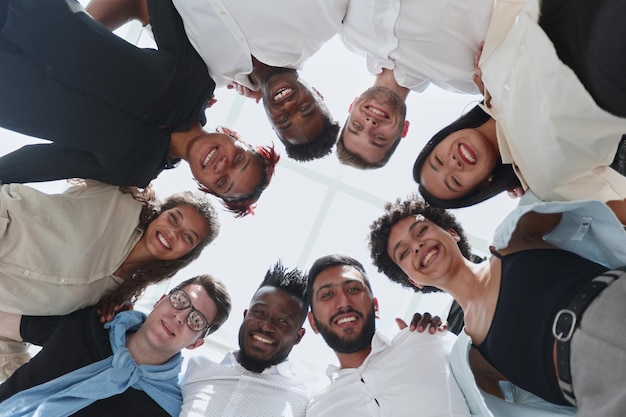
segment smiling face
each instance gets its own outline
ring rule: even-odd
[[[277,70],[269,74],[264,81],[261,89],[263,96],[263,104],[268,118],[274,130],[283,144],[298,145],[308,144],[316,139],[321,133],[324,128],[326,119],[329,117],[320,102],[321,98],[318,93],[301,82],[296,71],[292,70]]]
[[[142,246],[153,259],[162,260],[171,260],[178,259],[186,255],[208,236],[208,221],[194,208],[187,205],[179,205],[163,212],[151,222],[149,224],[141,239],[136,245]]]
[[[232,136],[224,133],[211,133],[200,135],[192,140],[188,147],[188,154],[186,159],[189,163],[194,178],[207,189],[210,193],[227,200],[238,199],[250,195],[259,184],[262,177],[262,166],[253,148],[241,141],[233,134]]]
[[[343,132],[343,142],[346,149],[350,152],[358,155],[369,163],[377,163],[383,160],[388,152],[400,138],[406,136],[408,129],[408,121],[405,120],[406,108],[404,101],[395,93],[385,87],[371,87],[353,102],[349,110],[349,116]]]
[[[377,308],[377,301],[367,287],[361,275],[355,268],[348,266],[335,266],[326,269],[319,273],[315,279],[312,289],[311,302],[311,311],[309,315],[309,321],[313,329],[322,335],[327,344],[336,352],[349,354],[369,348],[375,329],[375,319]]]
[[[423,165],[420,174],[420,184],[433,196],[440,199],[453,199],[460,198],[484,183],[494,169],[499,156],[485,136],[478,129],[461,129],[449,135],[434,147]]]
[[[238,359],[241,365],[251,371],[259,373],[270,366],[280,363],[286,359],[294,345],[299,343],[305,331],[301,326],[303,317],[302,302],[292,295],[280,289],[266,285],[258,290],[251,301],[249,309],[244,312],[244,319],[239,331],[239,345],[240,349]]]
[[[144,324],[140,329],[144,339],[149,343],[150,348],[161,353],[166,357],[170,357],[185,347],[191,349],[202,345],[204,332],[196,332],[191,330],[187,324],[187,319],[190,309],[178,310],[172,306],[167,296],[163,296],[156,304]],[[204,315],[210,323],[215,319],[217,308],[214,302],[201,285],[193,284],[182,288],[187,293],[194,308]]]
[[[421,215],[406,217],[400,220],[391,228],[387,244],[387,253],[391,260],[395,263],[407,274],[412,285],[421,288],[427,284],[445,290],[445,281],[448,277],[448,272],[454,262],[463,262],[463,257],[457,244],[460,239],[459,235],[453,230],[446,231]]]

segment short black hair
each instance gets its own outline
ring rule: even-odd
[[[416,194],[413,194],[403,200],[399,198],[394,202],[385,203],[384,214],[373,222],[370,226],[369,245],[371,257],[374,265],[378,267],[378,271],[384,273],[389,279],[415,291],[420,291],[425,293],[441,291],[435,287],[429,286],[420,289],[412,285],[407,274],[390,258],[387,252],[387,247],[390,233],[393,226],[401,220],[410,216],[422,215],[427,219],[445,230],[455,230],[460,239],[458,243],[459,248],[464,257],[471,259],[470,245],[461,225],[452,214],[443,209],[431,206]]]
[[[421,169],[435,147],[442,141],[451,134],[462,129],[477,128],[492,118],[478,105],[449,125],[443,128],[432,137],[419,153],[413,168],[413,178],[419,185],[419,191],[423,198],[431,205],[442,208],[459,208],[471,206],[486,200],[506,190],[521,186],[521,184],[514,171],[511,164],[504,164],[499,157],[494,169],[491,173],[493,179],[487,187],[478,187],[461,197],[453,199],[439,199],[428,192],[421,184]]]
[[[301,314],[301,319],[304,323],[309,306],[307,294],[307,280],[306,276],[303,272],[296,268],[289,270],[283,265],[280,259],[274,265],[269,268],[263,280],[257,290],[267,286],[282,290],[298,299],[302,303]]]
[[[289,158],[294,159],[301,162],[305,162],[321,158],[331,153],[332,149],[336,142],[339,129],[339,125],[336,121],[332,121],[332,117],[328,111],[324,109],[324,127],[318,136],[308,143],[296,145],[284,141],[285,149],[286,153]]]

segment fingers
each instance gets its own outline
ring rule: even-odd
[[[403,319],[399,318],[397,318],[395,319],[397,326],[398,324],[399,329],[402,330],[409,326],[407,324]]]

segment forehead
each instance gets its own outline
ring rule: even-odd
[[[319,273],[315,279],[313,286],[313,291],[315,292],[320,288],[326,286],[336,286],[351,282],[357,282],[366,287],[365,280],[358,270],[351,266],[341,265],[328,268]]]
[[[186,286],[182,288],[188,295],[194,308],[202,313],[210,323],[214,320],[217,312],[217,307],[214,301],[202,286],[198,284],[192,284]]]
[[[302,302],[295,296],[281,289],[270,286],[265,286],[258,289],[253,296],[250,305],[251,307],[255,305],[268,305],[274,307],[278,307],[282,310],[287,310],[295,314],[299,313],[302,307]]]

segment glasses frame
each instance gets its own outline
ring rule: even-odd
[[[168,294],[168,299],[171,306],[177,310],[181,311],[190,308],[191,310],[186,317],[186,323],[189,329],[197,333],[204,331],[206,333],[201,337],[205,338],[208,334],[211,328],[211,324],[210,323],[204,314],[193,306],[190,296],[180,287],[174,287]],[[199,314],[206,324],[204,328],[199,330],[195,330],[192,326],[190,322],[190,317],[194,313]],[[178,291],[182,292],[188,304],[181,308],[175,305],[172,300],[173,293],[179,292]]]

